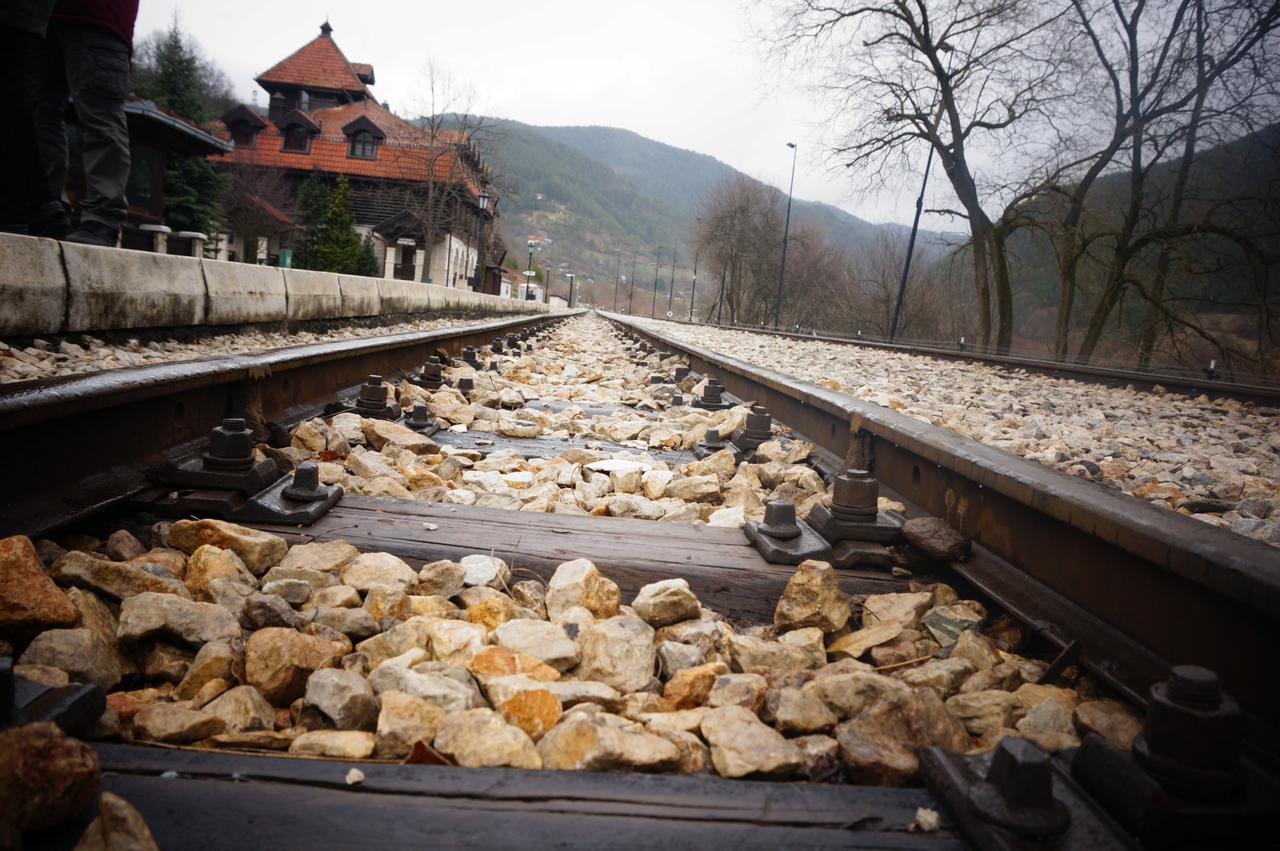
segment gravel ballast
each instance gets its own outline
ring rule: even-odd
[[[640,319],[636,322],[656,332],[900,411],[906,415],[1077,476],[1099,482],[1152,503],[1280,547],[1280,410],[1226,398],[1190,397],[1158,389],[1148,392],[1052,377],[976,362],[958,362],[867,347],[784,338],[751,332]]]

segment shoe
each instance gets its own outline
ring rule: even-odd
[[[29,230],[31,235],[61,240],[65,239],[70,228],[69,218],[65,208],[58,202],[51,202],[42,207],[33,215]]]
[[[108,247],[116,247],[119,237],[119,230],[102,223],[94,221],[85,221],[75,230],[66,236],[65,241],[75,243]]]

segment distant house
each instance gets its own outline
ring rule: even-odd
[[[283,174],[294,191],[313,170],[331,178],[347,175],[357,230],[372,237],[376,254],[386,277],[429,282],[454,287],[498,288],[497,277],[477,272],[477,262],[493,230],[496,202],[488,167],[469,138],[452,131],[429,132],[400,117],[376,101],[369,87],[375,79],[373,66],[349,61],[333,39],[328,21],[320,29],[320,35],[254,79],[270,96],[266,114],[252,106],[239,105],[221,117],[220,135],[234,145],[230,153],[212,158],[230,169],[239,166],[263,167]],[[260,244],[257,234],[231,234],[226,242],[229,255],[251,260],[272,256],[278,250],[279,236],[273,235]]]

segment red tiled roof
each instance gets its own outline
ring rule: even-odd
[[[228,154],[211,158],[216,162],[237,163],[309,171],[314,168],[336,174],[409,181],[433,179],[438,182],[464,184],[476,196],[483,190],[475,170],[459,156],[458,145],[465,141],[465,136],[455,131],[442,131],[433,138],[431,133],[395,115],[371,99],[313,111],[306,114],[321,130],[312,137],[309,153],[281,151],[282,133],[272,123],[258,133],[253,148],[238,147]],[[386,136],[378,145],[375,160],[348,157],[349,141],[341,129],[360,116],[368,117]],[[218,136],[229,139],[229,132],[219,124]]]
[[[273,218],[286,225],[291,226],[296,225],[291,218],[264,199],[256,195],[250,195],[249,200]]]
[[[368,90],[352,66],[330,35],[323,33],[254,79],[261,84],[279,84],[298,85],[357,93],[368,94]]]

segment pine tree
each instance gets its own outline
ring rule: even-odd
[[[381,277],[382,270],[375,253],[373,241],[370,235],[366,234],[363,239],[361,250],[360,266],[357,274],[368,277]]]
[[[327,271],[348,274],[361,274],[363,249],[361,236],[354,229],[355,222],[350,203],[349,185],[345,175],[339,175],[329,199],[314,251],[316,268]]]
[[[156,40],[147,65],[136,74],[135,89],[138,94],[198,125],[206,123],[205,94],[208,84],[204,77],[207,70],[197,50],[181,33],[175,16],[168,30]],[[165,168],[165,223],[175,230],[193,230],[208,234],[216,230],[221,216],[221,198],[229,186],[229,178],[217,172],[212,163],[197,157],[174,157]]]
[[[294,266],[305,269],[319,269],[316,252],[330,199],[331,188],[319,170],[314,169],[299,186],[296,199],[301,227],[297,240],[297,255]]]

